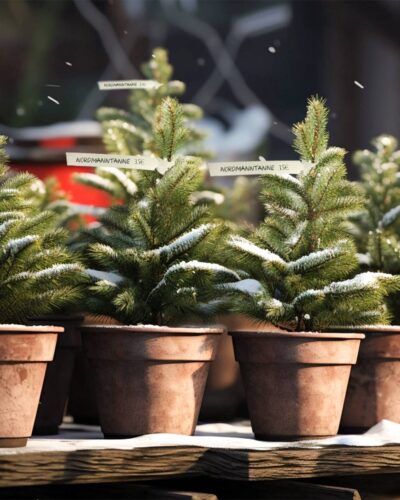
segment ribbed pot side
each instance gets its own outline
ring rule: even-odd
[[[361,344],[357,365],[353,368],[345,401],[341,424],[344,431],[349,432],[363,432],[383,419],[389,420],[400,423],[400,326],[383,326],[381,327],[367,327],[359,330],[365,333],[366,338]]]
[[[45,374],[47,363],[53,359],[58,334],[64,330],[60,327],[43,326],[1,325],[0,326],[0,447],[18,447],[26,445],[27,439],[31,436]]]
[[[101,426],[105,437],[131,437],[145,434],[160,433],[193,434],[197,421],[210,364],[215,356],[220,335],[224,332],[224,328],[183,328],[124,326],[89,326],[82,327],[84,352],[90,361],[95,388]]]
[[[58,433],[58,429],[62,422],[69,393],[77,351],[81,344],[80,326],[82,318],[55,317],[41,319],[41,325],[46,320],[46,324],[50,324],[64,327],[64,333],[58,337],[53,361],[47,368],[36,417],[33,432],[34,435],[50,435]]]
[[[296,332],[232,332],[236,359],[240,364],[253,431],[257,439],[266,440],[285,440],[332,436],[337,434],[338,430],[351,369],[356,362],[362,334],[347,334]]]

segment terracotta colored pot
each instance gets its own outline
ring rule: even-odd
[[[46,326],[0,325],[0,447],[18,447],[25,446],[28,438],[32,432],[35,417],[37,410],[47,364],[53,357],[57,340],[57,334],[64,331],[62,327]]]
[[[64,327],[64,334],[59,336],[57,343],[53,361],[47,368],[33,431],[33,435],[50,435],[58,433],[58,428],[62,422],[69,393],[72,377],[76,353],[81,344],[81,336],[79,328],[83,318],[77,317],[66,317],[57,316],[37,319],[40,324],[50,324]]]
[[[351,329],[352,332],[357,331],[365,333],[366,339],[361,345],[357,364],[352,370],[341,423],[343,430],[347,432],[363,432],[383,419],[387,419],[400,423],[400,326],[384,326],[380,326]]]
[[[106,437],[129,437],[154,433],[173,433],[190,435],[194,432],[202,399],[210,363],[215,357],[220,335],[225,331],[223,327],[207,328],[159,327],[149,326],[100,326],[82,326],[84,352],[90,360],[96,392],[101,427]]]
[[[297,332],[232,332],[236,359],[240,364],[253,431],[257,439],[272,440],[304,439],[314,437],[332,436],[337,433],[352,365],[356,363],[360,342],[364,335],[360,334],[348,334]]]

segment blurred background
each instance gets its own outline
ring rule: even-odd
[[[86,121],[93,120],[96,109],[104,104],[125,108],[128,94],[124,91],[100,92],[96,86],[99,80],[140,78],[139,64],[149,58],[154,47],[163,46],[169,50],[171,61],[175,68],[175,77],[187,83],[185,101],[200,104],[205,110],[204,126],[210,131],[210,144],[219,159],[233,158],[254,159],[261,152],[271,159],[290,159],[295,155],[291,150],[291,124],[303,118],[307,96],[317,93],[327,98],[331,111],[332,142],[350,151],[367,146],[371,138],[384,131],[400,137],[400,2],[396,0],[321,1],[225,0],[0,0],[0,42],[1,64],[0,131],[18,140],[21,128],[43,126],[61,122],[84,121],[74,134],[92,137],[99,133],[95,125]],[[28,129],[26,140],[53,140],[58,134],[47,128],[40,133]],[[28,161],[26,151],[12,152],[16,161]]]

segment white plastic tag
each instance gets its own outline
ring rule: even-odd
[[[143,90],[152,89],[156,89],[163,85],[155,80],[117,80],[115,81],[99,81],[98,86],[100,90],[112,90],[129,89],[133,90],[138,89],[145,89]]]
[[[126,155],[117,155],[97,153],[86,153],[66,152],[66,161],[68,166],[75,166],[91,168],[96,167],[103,167],[108,168],[112,167],[143,170],[157,170],[162,173],[169,169],[174,163],[151,156],[142,156],[138,155],[134,156]]]
[[[208,163],[209,172],[211,176],[234,176],[261,175],[270,173],[285,174],[299,174],[308,170],[312,167],[311,163],[299,161],[268,161],[261,157],[259,161],[245,161],[223,162],[212,162]]]

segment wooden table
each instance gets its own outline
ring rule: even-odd
[[[109,449],[86,449],[67,451],[31,451],[21,448],[14,454],[7,454],[6,450],[0,450],[0,487],[24,486],[50,484],[67,484],[136,481],[204,476],[218,479],[256,481],[280,479],[295,479],[337,476],[400,473],[400,445],[389,445],[380,447],[328,447],[320,449],[279,449],[264,451],[210,449],[186,446],[136,449],[131,450]]]

